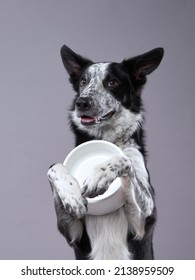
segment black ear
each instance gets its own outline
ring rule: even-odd
[[[129,68],[129,70],[136,80],[142,82],[146,81],[146,75],[147,75],[153,72],[159,65],[163,57],[164,53],[164,49],[162,48],[157,48],[141,55],[125,61],[122,63],[125,63],[125,66]]]
[[[84,68],[88,65],[92,63],[91,61],[79,55],[74,52],[69,48],[65,45],[61,47],[61,55],[63,63],[66,69],[70,76],[71,81],[72,83],[73,79],[78,77],[81,73]]]

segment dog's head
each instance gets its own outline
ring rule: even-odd
[[[157,68],[161,61],[164,53],[163,48],[157,48],[138,56],[125,60],[120,63],[112,62],[101,62],[95,63],[77,54],[66,46],[63,46],[61,50],[61,54],[64,65],[68,73],[74,89],[77,93],[73,108],[74,114],[74,122],[86,128],[91,128],[97,126],[103,126],[111,122],[123,108],[134,115],[139,114],[142,108],[141,97],[141,90],[146,81],[146,77]]]

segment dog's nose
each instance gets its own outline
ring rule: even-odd
[[[92,105],[92,98],[88,97],[79,97],[76,101],[76,108],[80,111],[84,112],[90,109]]]

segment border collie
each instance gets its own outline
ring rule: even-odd
[[[61,50],[62,61],[69,75],[70,81],[76,93],[70,115],[70,124],[75,137],[76,146],[90,140],[105,140],[114,143],[124,152],[124,156],[115,156],[94,170],[85,181],[82,191],[77,182],[68,172],[62,164],[55,164],[49,168],[48,177],[53,191],[58,228],[69,244],[74,250],[76,259],[154,259],[152,242],[154,226],[156,219],[156,210],[153,187],[151,186],[149,173],[146,164],[146,154],[144,142],[144,133],[143,129],[144,113],[141,96],[142,89],[149,74],[155,70],[161,62],[164,52],[163,48],[157,48],[138,56],[124,60],[120,63],[112,62],[100,62],[96,63],[75,53],[71,49],[64,45]],[[87,208],[86,197],[94,197],[105,192],[109,186],[117,177],[121,178],[123,190],[125,195],[125,204],[121,208],[110,214],[98,216],[87,215]]]

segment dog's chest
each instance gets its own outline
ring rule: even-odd
[[[107,215],[97,216],[91,216],[89,215],[85,217],[86,228],[91,244],[92,249],[89,257],[92,259],[105,259],[109,260],[114,259],[130,259],[131,257],[129,250],[128,252],[127,238],[128,228],[128,224],[124,209],[123,207],[118,210],[112,213]]]

